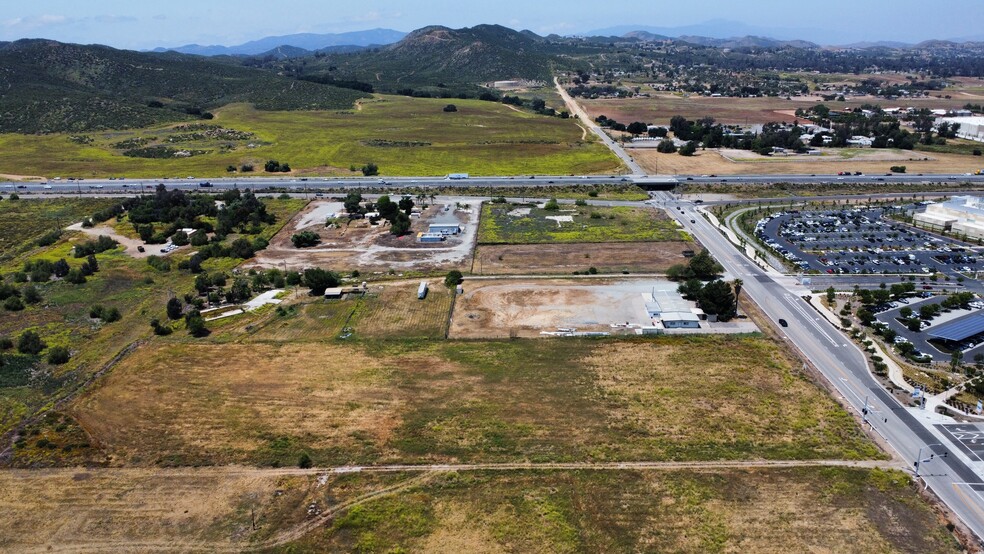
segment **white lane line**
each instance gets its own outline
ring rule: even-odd
[[[804,308],[788,293],[783,295],[787,300],[788,304],[802,316],[807,321],[834,347],[840,347],[840,344],[827,334],[812,316],[806,312]]]

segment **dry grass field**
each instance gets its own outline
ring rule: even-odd
[[[477,248],[471,271],[476,274],[494,275],[499,274],[569,274],[575,271],[583,272],[594,266],[600,273],[617,273],[628,271],[633,273],[650,272],[662,272],[672,265],[685,262],[683,251],[696,249],[694,243],[682,241],[665,241],[656,243],[604,243],[509,245],[482,245]]]
[[[915,490],[904,473],[875,470],[801,468],[786,470],[759,470],[643,472],[554,471],[501,473],[483,472],[441,475],[395,496],[358,506],[289,548],[294,553],[337,551],[493,553],[497,552],[652,552],[683,553],[768,552],[868,553],[873,552],[960,552],[960,547],[926,504],[915,500]]]
[[[343,474],[320,477],[279,469],[216,468],[11,471],[0,473],[0,499],[6,514],[0,521],[0,549],[13,552],[95,552],[128,551],[187,552],[402,552],[772,552],[960,552],[959,546],[927,504],[919,501],[908,477],[900,472],[869,469],[803,467],[799,468],[641,471],[485,471],[418,474]]]
[[[376,341],[351,344],[317,342],[226,344],[156,342],[139,349],[103,380],[101,385],[75,402],[70,411],[114,465],[176,465],[237,463],[293,465],[304,450],[319,464],[480,461],[549,461],[869,458],[880,456],[843,410],[793,369],[795,365],[770,341],[758,338],[698,337],[614,342],[580,340],[489,342]]]

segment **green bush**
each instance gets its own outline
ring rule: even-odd
[[[67,348],[59,346],[51,348],[48,353],[48,363],[56,365],[60,365],[68,362],[70,358],[70,353]]]

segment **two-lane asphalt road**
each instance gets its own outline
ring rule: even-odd
[[[869,410],[868,420],[875,431],[911,465],[922,447],[924,460],[933,452],[936,458],[920,470],[925,482],[961,519],[979,538],[984,536],[984,500],[975,489],[984,489],[977,474],[955,455],[949,444],[938,445],[941,441],[880,385],[868,371],[865,356],[850,340],[818,314],[803,300],[737,251],[720,232],[699,213],[693,204],[667,200],[669,209],[708,249],[722,264],[730,275],[743,280],[743,292],[753,299],[770,318],[787,320],[789,326],[781,329],[786,336],[835,388],[848,404],[859,412],[867,405]]]

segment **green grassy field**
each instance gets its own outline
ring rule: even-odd
[[[643,208],[617,207],[570,206],[562,205],[560,210],[554,211],[529,206],[485,203],[483,207],[478,243],[484,244],[578,243],[591,242],[677,241],[687,239],[675,223],[660,212]],[[546,217],[571,216],[574,222],[559,223]],[[529,215],[508,215],[518,209],[530,209]]]
[[[300,541],[269,552],[309,553],[331,551],[378,552],[654,552],[677,553],[774,552],[961,552],[960,545],[940,523],[930,505],[918,501],[911,480],[902,472],[833,468],[800,468],[771,470],[635,472],[557,471],[447,473],[414,483],[408,481],[406,490],[355,506]],[[373,476],[348,475],[332,479],[330,489],[346,497],[383,487],[360,485],[377,479]],[[308,497],[320,502],[323,493]]]
[[[6,198],[0,202],[0,259],[0,264],[8,263],[15,258],[37,249],[36,241],[48,232],[82,221],[86,217],[97,211],[113,205],[115,201],[110,199],[98,199],[90,198],[78,199],[10,200]]]
[[[89,132],[83,142],[66,134],[36,135],[0,134],[0,172],[21,175],[95,177],[119,176],[134,177],[225,177],[229,165],[254,164],[256,172],[247,175],[262,175],[265,161],[272,159],[289,164],[297,175],[353,175],[350,166],[360,168],[369,161],[377,164],[382,175],[441,175],[454,172],[466,172],[478,175],[507,174],[579,174],[612,173],[621,169],[618,160],[592,136],[582,139],[582,130],[572,121],[515,111],[502,104],[472,100],[453,100],[459,111],[447,114],[442,108],[451,101],[390,96],[380,96],[348,111],[303,111],[277,112],[259,111],[246,104],[233,104],[216,111],[216,118],[208,123],[224,130],[217,137],[170,126],[128,131]],[[184,158],[158,159],[123,156],[123,150],[156,145],[202,154]]]

